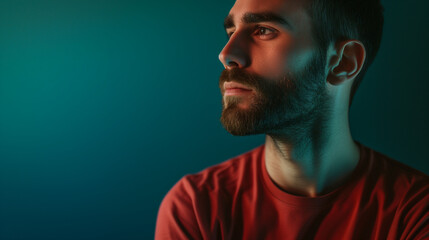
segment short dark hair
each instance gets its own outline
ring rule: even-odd
[[[383,13],[384,9],[379,0],[311,0],[308,10],[312,19],[313,32],[313,36],[318,44],[322,51],[326,52],[329,44],[348,39],[355,39],[362,42],[366,51],[366,60],[361,71],[353,82],[350,95],[350,105],[357,89],[361,82],[368,68],[374,59],[378,51],[382,36],[384,18]]]

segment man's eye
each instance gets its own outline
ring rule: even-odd
[[[258,36],[261,39],[266,40],[274,38],[276,36],[277,30],[265,27],[259,26],[257,26],[255,32],[254,30],[254,34]],[[234,33],[234,31],[228,31],[230,32],[226,32],[228,40]]]
[[[277,31],[276,30],[264,27],[258,26],[255,32],[256,35],[260,38],[266,40],[266,39],[270,39],[274,37]]]

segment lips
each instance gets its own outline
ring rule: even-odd
[[[225,90],[234,89],[239,89],[248,90],[250,91],[253,90],[248,87],[242,84],[235,82],[225,82],[224,84],[224,88]]]
[[[235,95],[250,94],[248,93],[252,92],[252,89],[242,84],[235,82],[225,82],[224,85],[224,96]]]

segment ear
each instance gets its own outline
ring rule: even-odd
[[[351,81],[358,75],[362,68],[366,57],[366,51],[364,45],[360,41],[356,40],[349,40],[345,41],[342,41],[336,44],[330,52],[333,54],[328,55],[329,63],[329,71],[327,79],[328,82],[333,85],[338,85],[347,81]]]

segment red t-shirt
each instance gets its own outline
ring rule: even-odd
[[[207,169],[197,174],[185,176],[168,192],[160,206],[156,227],[155,239],[273,239],[277,240],[318,239],[429,239],[429,176],[359,144],[360,148],[360,161],[350,177],[337,189],[325,195],[314,197],[305,197],[288,194],[274,184],[267,173],[264,157],[264,145],[249,152]]]

